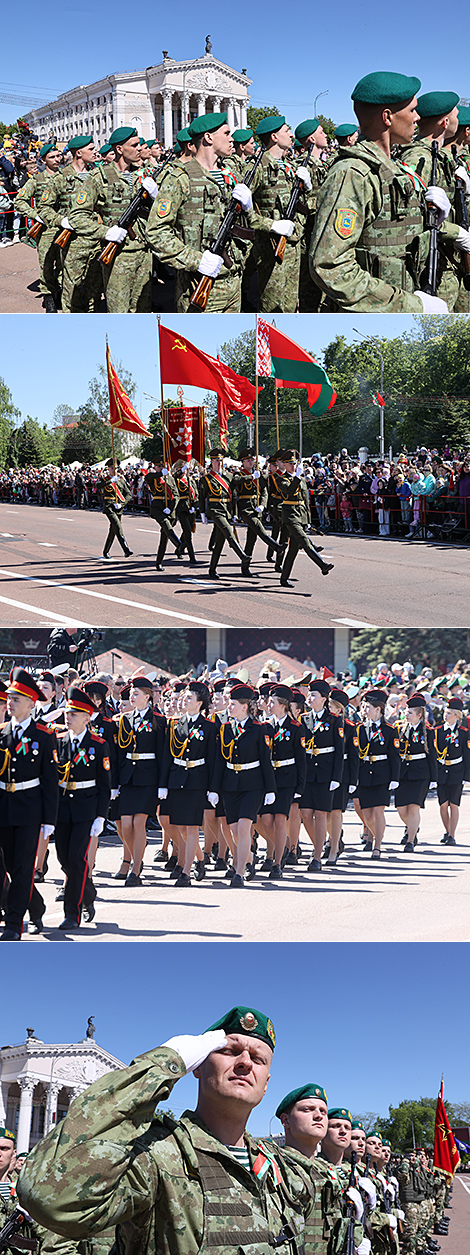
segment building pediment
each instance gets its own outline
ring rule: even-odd
[[[248,77],[219,61],[211,55],[207,54],[199,58],[181,61],[175,61],[168,59],[156,66],[150,67],[147,72],[151,87],[154,91],[163,85],[170,87],[174,84],[175,88],[181,85],[184,76],[186,90],[199,90],[209,92],[217,91],[221,92],[229,88],[233,90],[234,86],[247,90],[252,82]]]

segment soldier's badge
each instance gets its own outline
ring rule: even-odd
[[[341,737],[344,737],[344,730],[341,726],[338,728],[338,732]]]
[[[399,739],[394,739],[394,746],[397,748],[399,748],[399,743],[400,745]]]
[[[348,209],[338,209],[334,225],[336,233],[343,239],[349,238],[352,234],[354,230],[357,218],[357,211],[353,209]]]
[[[76,197],[76,203],[78,207],[86,203],[87,198],[87,194],[86,189],[78,193]]]
[[[108,771],[110,770],[110,762],[109,758],[104,758],[103,761],[103,765],[105,770]]]
[[[157,203],[156,211],[158,216],[162,218],[166,216],[170,212],[171,206],[171,201],[164,198],[160,198]]]
[[[240,1019],[240,1025],[245,1031],[249,1032],[253,1032],[258,1025],[258,1021],[255,1016],[252,1012],[246,1012]]]
[[[49,196],[49,191],[45,190],[42,195],[41,200],[42,203],[44,203],[48,200]]]
[[[274,1027],[270,1019],[267,1019],[267,1033],[273,1044],[274,1047],[276,1042],[276,1037]]]
[[[301,745],[304,749],[305,747],[305,737],[301,737]]]
[[[358,747],[359,745],[359,741],[357,737],[354,737],[353,739],[353,743],[355,747]]]
[[[268,747],[270,746],[270,737],[269,735],[265,735],[265,742]]]

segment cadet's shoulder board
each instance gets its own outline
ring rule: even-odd
[[[334,226],[336,232],[341,238],[345,239],[350,237],[354,230],[357,218],[357,211],[349,208],[339,208],[337,211]]]
[[[36,725],[39,730],[47,733],[51,736],[56,729],[48,724],[44,723],[37,719]]]
[[[102,745],[106,745],[106,740],[95,732],[91,732],[91,740]]]

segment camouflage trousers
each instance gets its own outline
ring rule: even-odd
[[[61,268],[59,250],[55,245],[54,241],[57,234],[57,228],[43,230],[37,245],[38,258],[40,269],[40,292],[43,296],[48,295],[57,296],[61,287]]]
[[[421,1203],[413,1202],[404,1204],[405,1218],[404,1224],[403,1243],[408,1254],[418,1251],[418,1238],[421,1226]]]
[[[89,242],[82,239],[72,239],[62,254],[62,308],[64,312],[94,312],[99,306],[102,288],[101,272],[98,260],[98,251],[95,245],[91,246]]]
[[[258,312],[272,313],[279,312],[296,312],[298,307],[300,263],[301,255],[299,242],[293,244],[287,239],[283,260],[279,263],[275,258],[275,237],[265,236],[260,243],[254,243],[257,266],[258,302]]]
[[[324,295],[321,291],[314,283],[310,275],[309,264],[308,250],[302,251],[301,258],[299,282],[299,312],[305,313],[314,312],[318,312]]]
[[[231,312],[238,313],[241,309],[241,274],[230,271],[226,277],[217,279],[213,285],[206,308],[206,313],[221,312]],[[197,307],[190,305],[190,298],[201,276],[183,271],[178,271],[176,278],[176,291],[175,296],[176,312],[198,312]]]
[[[102,266],[104,288],[108,312],[115,313],[142,312],[151,312],[152,276],[152,256],[150,252],[142,248],[119,252],[111,266]]]

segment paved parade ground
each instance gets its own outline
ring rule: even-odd
[[[339,534],[322,536],[325,561],[334,563],[334,570],[325,578],[303,553],[298,554],[293,571],[294,589],[281,589],[274,565],[266,563],[264,546],[257,542],[252,568],[255,578],[243,578],[230,550],[225,549],[219,566],[220,582],[208,581],[210,527],[198,523],[194,546],[201,568],[190,568],[185,558],[178,562],[169,545],[163,574],[154,570],[159,527],[143,514],[124,515],[124,530],[134,555],[126,561],[115,542],[111,563],[100,559],[108,524],[100,512],[1,503],[0,508],[0,617],[4,626],[39,626],[74,622],[77,626],[232,627],[322,627],[340,624],[353,627],[460,627],[468,623],[468,548]],[[239,526],[240,541],[244,544],[245,528]]]
[[[466,1173],[456,1173],[454,1180],[450,1206],[446,1207],[445,1214],[451,1217],[448,1236],[439,1236],[438,1241],[441,1246],[441,1255],[463,1255],[468,1249],[468,1237],[470,1225],[470,1175]]]
[[[467,941],[470,937],[470,786],[465,786],[456,848],[441,846],[442,829],[436,797],[430,798],[422,815],[418,846],[413,855],[405,854],[400,843],[404,828],[395,809],[387,810],[387,828],[380,862],[363,853],[359,823],[352,807],[346,812],[344,827],[345,850],[336,866],[316,874],[306,872],[313,849],[303,829],[301,833],[302,863],[285,870],[282,882],[269,881],[267,873],[258,872],[242,891],[230,889],[223,872],[215,873],[210,866],[204,882],[194,882],[189,889],[176,889],[161,864],[152,862],[161,844],[161,832],[151,831],[144,860],[143,885],[132,889],[112,877],[119,867],[122,847],[116,836],[105,836],[100,843],[94,877],[97,893],[95,920],[72,933],[58,931],[63,917],[63,906],[54,899],[64,880],[52,845],[46,882],[38,887],[47,905],[42,936],[24,936],[30,943],[99,941],[294,942],[298,941],[411,942]],[[261,862],[266,846],[260,842]]]

